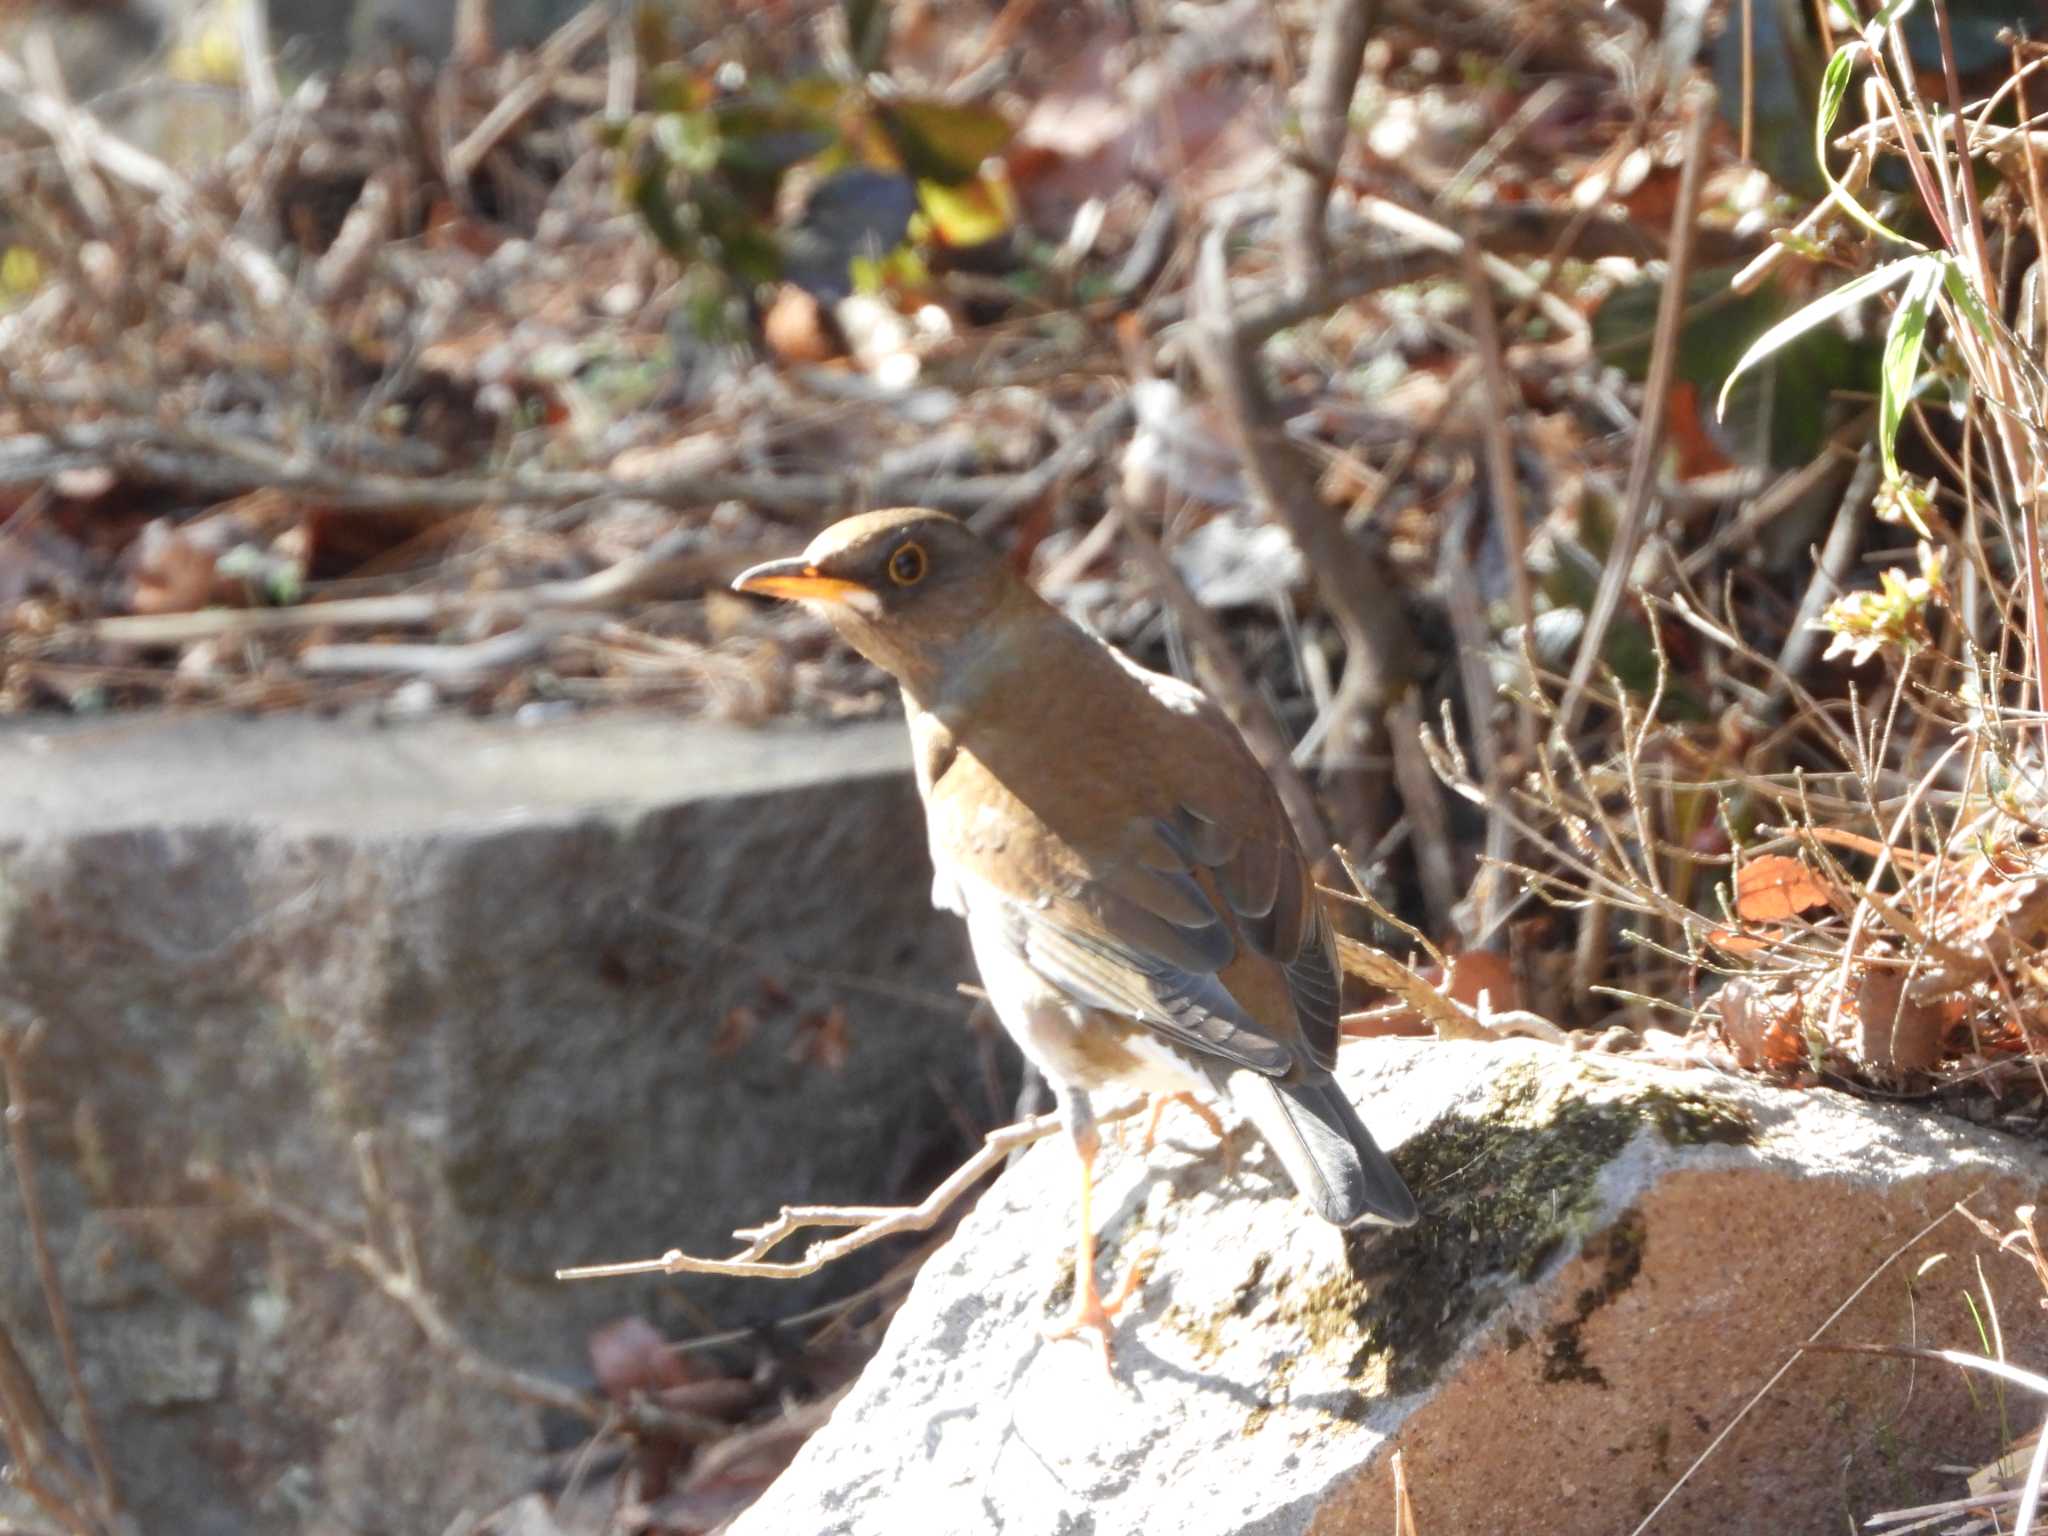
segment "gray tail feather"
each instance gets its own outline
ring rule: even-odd
[[[1415,1224],[1420,1212],[1414,1197],[1338,1085],[1331,1079],[1305,1083],[1285,1083],[1243,1068],[1229,1071],[1224,1084],[1239,1109],[1250,1119],[1279,1158],[1299,1192],[1324,1219],[1343,1228],[1369,1222],[1401,1227]]]

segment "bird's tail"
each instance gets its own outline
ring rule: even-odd
[[[1281,1161],[1299,1192],[1323,1219],[1343,1228],[1369,1222],[1401,1227],[1412,1225],[1420,1218],[1416,1200],[1336,1082],[1327,1077],[1315,1082],[1285,1083],[1241,1067],[1228,1073],[1224,1085],[1238,1108],[1251,1120]]]

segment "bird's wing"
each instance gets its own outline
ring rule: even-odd
[[[1206,872],[1245,947],[1280,967],[1303,1052],[1320,1067],[1332,1066],[1339,1035],[1340,987],[1333,935],[1326,912],[1316,895],[1312,874],[1276,796],[1262,774],[1257,782],[1262,796],[1241,796],[1235,806],[1239,831],[1231,830],[1231,810],[1211,804],[1205,811],[1184,803],[1167,816],[1154,819],[1149,830],[1156,843],[1186,873]]]
[[[1195,756],[1182,800],[1164,819],[1184,832],[1191,867],[1208,867],[1249,948],[1282,966],[1303,1048],[1313,1062],[1326,1069],[1333,1067],[1339,1036],[1341,982],[1333,930],[1315,887],[1312,872],[1276,791],[1224,712],[1204,693],[1181,680],[1148,670],[1112,649],[1120,665],[1170,712],[1201,724],[1212,738],[1213,750]]]
[[[1341,981],[1334,934],[1311,871],[1277,792],[1224,712],[1204,693],[1181,680],[1151,671],[1112,650],[1122,667],[1171,712],[1202,723],[1214,741],[1214,749],[1189,764],[1190,780],[1175,816],[1188,833],[1192,863],[1213,870],[1221,893],[1249,947],[1282,967],[1304,1050],[1319,1067],[1332,1068],[1340,1035]]]
[[[1257,1024],[1213,971],[1200,962],[1183,964],[1054,902],[1045,909],[971,878],[959,882],[978,932],[997,938],[1038,975],[1076,1003],[1140,1021],[1192,1050],[1270,1075],[1284,1074],[1293,1064],[1295,1053]],[[1154,922],[1142,918],[1137,926],[1149,930]]]
[[[1204,711],[1203,768],[1151,798],[1131,787],[1120,821],[1081,839],[1052,826],[1022,837],[1015,830],[1039,817],[968,752],[950,761],[927,797],[935,848],[945,848],[965,900],[1036,972],[1078,1002],[1137,1019],[1195,1050],[1273,1075],[1288,1073],[1302,1054],[1326,1069],[1333,1060],[1338,1034],[1338,977],[1327,918],[1315,897],[1311,875],[1275,793],[1231,726],[1197,693],[1172,701],[1177,712]],[[1278,967],[1285,991],[1266,985],[1249,994],[1239,944]]]

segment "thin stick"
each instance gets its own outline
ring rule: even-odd
[[[1713,114],[1703,99],[1688,99],[1682,136],[1682,168],[1671,233],[1669,262],[1648,369],[1643,404],[1621,515],[1593,607],[1589,613],[1566,689],[1554,715],[1553,738],[1561,741],[1572,734],[1585,698],[1585,691],[1602,654],[1606,636],[1618,611],[1644,531],[1654,490],[1679,342],[1680,319],[1684,310],[1709,127]]]
[[[111,1461],[89,1393],[85,1387],[71,1323],[48,1242],[47,1228],[34,1175],[33,1149],[27,1133],[28,1100],[21,1056],[21,1040],[13,1030],[0,1029],[0,1084],[4,1084],[7,1100],[4,1116],[9,1151],[20,1193],[34,1264],[73,1400],[77,1409],[102,1500],[109,1517],[118,1516],[120,1505]]]
[[[1201,319],[1197,357],[1209,389],[1224,410],[1250,486],[1265,513],[1289,531],[1312,572],[1319,596],[1342,632],[1347,651],[1325,752],[1341,761],[1358,748],[1356,737],[1377,729],[1379,716],[1411,666],[1418,646],[1387,575],[1360,544],[1346,536],[1340,518],[1321,501],[1308,466],[1284,436],[1257,368],[1256,347],[1239,331],[1228,284],[1224,229],[1212,229],[1204,238],[1195,276],[1196,307]]]
[[[248,111],[252,120],[259,122],[275,113],[281,104],[282,94],[276,72],[267,4],[244,4],[236,9],[235,21],[243,84]]]
[[[464,188],[481,163],[511,129],[546,97],[556,80],[581,49],[605,34],[613,11],[610,0],[593,0],[549,37],[538,52],[532,72],[518,82],[447,155],[447,171],[450,187]]]
[[[87,622],[67,633],[104,642],[149,646],[174,644],[224,635],[239,636],[313,628],[362,627],[380,628],[437,625],[472,616],[516,615],[528,620],[536,615],[613,607],[645,596],[654,582],[714,576],[734,562],[685,554],[698,542],[692,532],[676,529],[643,551],[587,576],[492,592],[408,593],[310,603],[285,608],[207,609],[184,613],[127,615]]]
[[[489,1360],[472,1347],[418,1280],[368,1242],[357,1242],[321,1218],[275,1196],[267,1190],[216,1170],[200,1169],[200,1178],[217,1189],[228,1202],[258,1214],[305,1237],[332,1263],[357,1271],[410,1315],[431,1346],[448,1358],[462,1374],[518,1400],[560,1410],[588,1423],[601,1422],[605,1411],[597,1402],[545,1378],[531,1375]]]
[[[49,1410],[32,1375],[4,1326],[0,1326],[0,1443],[11,1465],[0,1482],[10,1481],[73,1536],[102,1536],[94,1522],[80,1509],[91,1501],[85,1482],[85,1469],[74,1464],[69,1446]],[[55,1475],[46,1481],[45,1472]]]
[[[1739,157],[1746,164],[1753,164],[1754,89],[1755,73],[1753,0],[1741,0],[1740,8],[1741,92]]]
[[[1325,287],[1329,269],[1328,204],[1350,130],[1350,109],[1376,7],[1375,0],[1323,0],[1297,102],[1300,131],[1297,161],[1281,194],[1283,254],[1290,285],[1297,293],[1317,292]]]
[[[88,145],[79,129],[79,112],[70,96],[49,29],[36,26],[23,41],[23,57],[31,79],[53,105],[42,126],[49,135],[67,179],[88,222],[103,236],[112,235],[117,220],[109,197],[93,165]]]
[[[1012,1151],[1052,1136],[1064,1126],[1062,1115],[1044,1114],[987,1133],[983,1146],[920,1202],[912,1206],[784,1206],[776,1218],[757,1227],[736,1229],[735,1235],[748,1243],[739,1254],[724,1260],[695,1258],[673,1248],[658,1258],[558,1268],[555,1278],[566,1281],[691,1273],[751,1278],[790,1279],[806,1276],[847,1255],[892,1236],[929,1229],[983,1177],[1001,1167]],[[819,1228],[853,1228],[846,1236],[812,1244],[801,1259],[780,1261],[763,1257],[796,1232]],[[1111,1123],[1135,1115],[1143,1106],[1142,1098],[1098,1116],[1099,1123]]]
[[[1526,560],[1527,528],[1520,497],[1509,430],[1510,408],[1507,379],[1491,293],[1476,241],[1468,230],[1464,254],[1465,279],[1472,313],[1472,337],[1480,362],[1487,409],[1482,413],[1483,433],[1493,507],[1505,547],[1515,621],[1525,636],[1533,634],[1534,608],[1533,584]],[[1525,764],[1533,759],[1538,745],[1534,714],[1524,699],[1517,704],[1517,744]],[[1481,700],[1472,700],[1474,711],[1479,711]]]

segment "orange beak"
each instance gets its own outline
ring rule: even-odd
[[[733,590],[789,599],[820,601],[844,601],[867,590],[859,583],[823,573],[799,557],[761,563],[742,572],[731,584]]]

